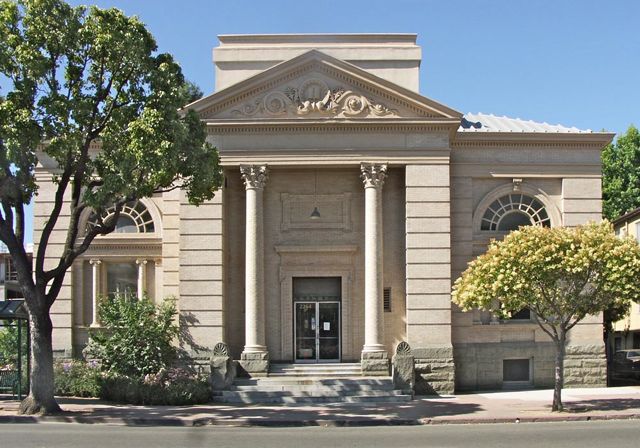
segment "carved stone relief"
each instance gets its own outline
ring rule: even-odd
[[[390,108],[368,97],[361,93],[349,90],[342,86],[331,87],[321,79],[315,78],[303,80],[297,87],[287,86],[281,91],[272,91],[251,101],[241,105],[231,111],[231,115],[245,117],[272,117],[295,116],[301,117],[314,116],[328,116],[340,118],[359,117],[398,117],[398,111]]]

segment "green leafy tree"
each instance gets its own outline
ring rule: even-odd
[[[104,370],[117,374],[134,377],[140,379],[147,374],[155,374],[169,366],[175,358],[177,350],[173,343],[174,338],[178,335],[178,327],[175,322],[176,310],[175,301],[169,299],[157,306],[146,297],[138,299],[126,295],[102,299],[99,306],[99,319],[103,328],[92,333],[85,354],[88,358],[97,359]]]
[[[612,220],[640,206],[640,132],[636,127],[630,126],[626,133],[618,138],[615,143],[611,143],[603,150],[602,161],[603,179],[602,183],[603,193],[603,214],[607,219]]]
[[[615,237],[611,223],[606,221],[599,224],[591,223],[573,228],[545,228],[537,226],[523,227],[511,233],[501,241],[493,241],[490,245],[488,251],[469,264],[468,269],[455,282],[452,295],[453,301],[466,311],[475,308],[489,310],[503,318],[527,306],[532,312],[532,317],[555,344],[555,386],[552,411],[562,411],[561,392],[564,380],[564,358],[568,331],[588,315],[599,313],[613,306],[619,307],[640,300],[640,290],[637,286],[637,280],[640,276],[640,247],[632,238],[620,239]]]
[[[61,410],[54,398],[51,307],[59,294],[67,271],[77,257],[86,251],[96,236],[113,232],[124,203],[177,188],[184,189],[190,202],[196,205],[211,198],[222,181],[216,150],[205,142],[206,131],[193,110],[178,110],[192,99],[193,89],[186,83],[179,66],[170,55],[158,53],[154,39],[139,18],[125,16],[120,10],[68,6],[63,0],[0,1],[0,74],[10,85],[0,102],[0,238],[7,246],[14,262],[30,318],[32,345],[31,391],[20,407],[21,413],[53,413]],[[24,249],[25,207],[37,192],[35,169],[37,163],[47,167],[53,175],[55,201],[38,239],[32,267]],[[64,248],[54,264],[44,263],[54,229],[66,231]],[[98,221],[81,237],[80,218],[88,208],[94,211]],[[115,214],[102,220],[102,212],[113,205]]]

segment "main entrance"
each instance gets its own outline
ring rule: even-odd
[[[293,279],[294,321],[295,361],[303,363],[334,362],[339,362],[341,358],[341,334],[340,330],[341,277],[301,277]]]

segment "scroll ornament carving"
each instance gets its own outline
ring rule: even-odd
[[[397,346],[396,349],[396,353],[397,355],[406,356],[410,356],[412,353],[410,345],[405,341],[401,341]]]
[[[228,356],[228,345],[222,342],[219,342],[214,346],[213,353],[214,356]]]
[[[273,91],[249,103],[245,103],[238,108],[231,111],[233,115],[248,116],[264,115],[274,117],[286,115],[295,115],[299,116],[318,115],[336,117],[347,117],[367,116],[384,117],[389,116],[398,117],[397,111],[389,108],[385,104],[378,103],[362,94],[340,87],[331,90],[323,81],[316,79],[311,79],[302,83],[298,88],[288,87],[281,91]]]
[[[268,176],[267,167],[266,165],[240,165],[241,176],[247,189],[251,188],[262,189],[265,187]]]
[[[361,178],[363,181],[365,188],[369,187],[373,187],[378,188],[383,186],[387,173],[387,164],[369,164],[363,163],[361,166]]]

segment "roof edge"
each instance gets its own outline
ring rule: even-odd
[[[637,208],[619,217],[612,221],[612,223],[614,227],[620,224],[638,216],[640,216],[640,207]]]

